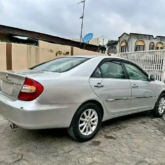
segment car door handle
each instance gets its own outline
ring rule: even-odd
[[[96,83],[98,84],[93,86],[99,88],[101,88],[105,86],[100,83]]]
[[[138,85],[134,84],[133,86],[132,84],[132,88],[138,88]]]

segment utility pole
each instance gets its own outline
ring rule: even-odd
[[[83,0],[77,4],[83,3],[83,12],[81,17],[79,18],[82,19],[81,25],[80,38],[80,43],[81,45],[82,40],[83,26],[84,22],[85,8],[85,0]]]

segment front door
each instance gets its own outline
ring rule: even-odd
[[[124,65],[129,76],[132,90],[131,101],[130,108],[132,109],[143,110],[147,109],[151,109],[154,107],[156,100],[156,93],[155,84],[152,80],[151,83],[148,79],[148,75],[135,65],[131,63],[128,63],[124,62]]]
[[[120,61],[112,61],[112,58],[111,61],[106,61],[101,63],[96,70],[90,79],[90,84],[93,90],[102,101],[104,104],[110,115],[116,115],[125,111],[129,110],[130,99],[131,95],[131,89],[130,82],[126,77],[125,73],[121,64]]]

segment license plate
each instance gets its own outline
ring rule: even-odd
[[[2,81],[2,85],[1,88],[2,92],[7,93],[5,94],[11,95],[13,90],[13,84],[11,83],[6,82]]]

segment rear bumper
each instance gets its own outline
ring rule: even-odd
[[[79,105],[77,104],[69,104],[43,105],[37,102],[37,101],[30,102],[18,101],[20,100],[14,101],[10,100],[1,94],[0,95],[0,113],[4,118],[18,126],[27,129],[36,129],[57,128],[65,128],[69,127],[73,117]]]

